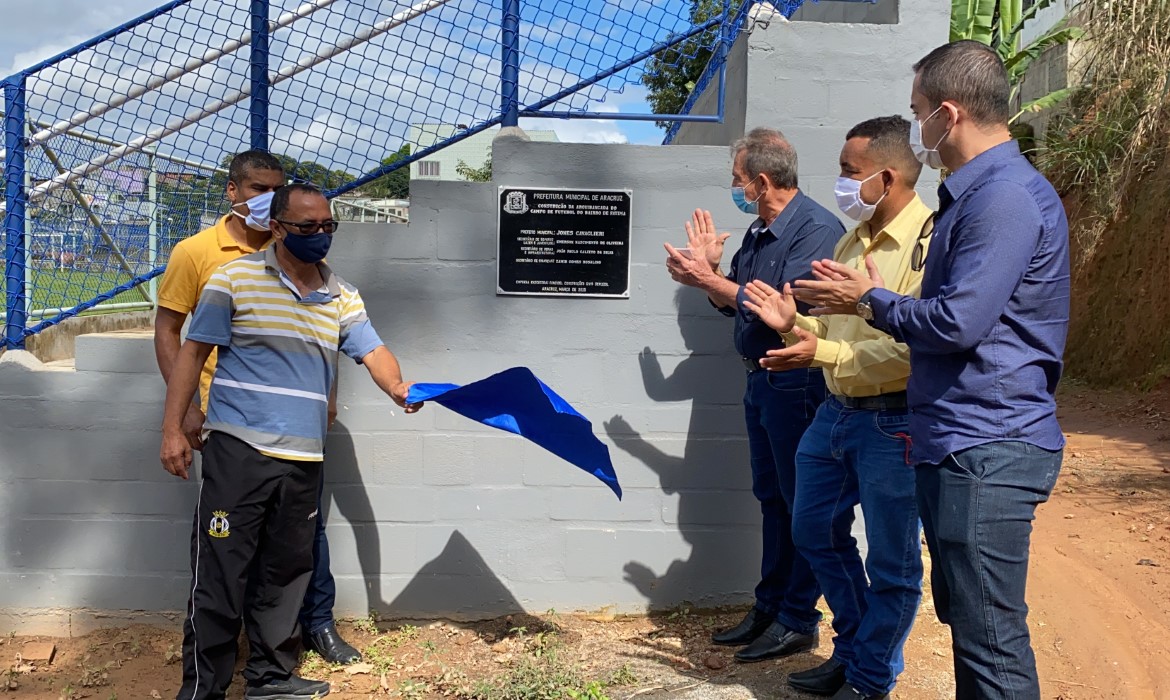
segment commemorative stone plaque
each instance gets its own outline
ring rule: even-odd
[[[497,295],[537,295],[629,298],[631,220],[631,190],[589,190],[542,188],[500,187],[498,220]]]

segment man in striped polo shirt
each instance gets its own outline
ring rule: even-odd
[[[359,291],[339,278],[322,262],[336,230],[327,199],[314,187],[296,184],[277,189],[271,206],[273,245],[223,265],[206,284],[168,384],[161,453],[162,465],[174,475],[187,479],[193,451],[182,430],[182,420],[198,385],[200,370],[214,347],[220,358],[211,386],[204,433],[203,472],[192,537],[192,586],[183,644],[183,684],[177,700],[223,699],[232,677],[240,622],[245,620],[251,653],[244,671],[247,700],[282,700],[326,695],[330,685],[293,676],[301,644],[298,614],[311,573],[329,395],[336,374],[338,351],[365,365],[375,383],[410,414],[421,406],[405,403],[409,385],[402,380],[399,364],[369,323]]]

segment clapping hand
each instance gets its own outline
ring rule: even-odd
[[[884,288],[885,284],[871,255],[865,258],[866,272],[832,260],[814,261],[812,265],[814,280],[797,280],[794,284],[793,294],[796,298],[813,306],[810,313],[814,315],[847,314],[851,315],[856,314],[857,303],[870,290],[876,288]]]
[[[778,332],[789,332],[794,326],[797,312],[792,290],[790,284],[785,284],[781,292],[759,280],[755,280],[747,284],[744,288],[746,298],[744,305],[748,310],[754,313],[767,325]]]
[[[799,342],[780,349],[769,350],[766,357],[760,359],[760,366],[771,371],[784,371],[793,369],[810,367],[815,356],[818,340],[817,336],[799,327],[793,327],[792,332],[798,337]]]
[[[724,245],[731,233],[717,233],[710,211],[696,209],[692,216],[692,220],[684,224],[687,235],[688,245],[694,257],[706,261],[714,271],[719,268],[724,250]]]

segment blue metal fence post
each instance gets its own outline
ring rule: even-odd
[[[268,121],[270,80],[269,73],[269,0],[252,0],[251,4],[250,95],[250,148],[268,151]]]
[[[719,68],[717,104],[717,114],[719,118],[719,123],[723,123],[725,115],[726,87],[726,63],[730,48],[730,42],[732,34],[732,26],[733,18],[731,8],[731,0],[723,0],[723,19],[720,27],[716,61]]]
[[[25,119],[26,75],[21,73],[4,80],[3,87],[5,108],[4,121],[4,142],[6,150],[6,160],[4,168],[4,193],[5,199],[4,228],[4,269],[6,300],[5,346],[9,349],[24,349],[27,303],[25,223],[26,194],[25,189]]]
[[[519,76],[520,0],[503,0],[501,58],[502,64],[501,87],[501,102],[502,126],[518,126],[519,110]]]

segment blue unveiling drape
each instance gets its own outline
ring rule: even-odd
[[[412,385],[408,395],[408,402],[432,401],[475,421],[522,436],[600,479],[620,498],[622,493],[607,447],[593,433],[590,421],[541,381],[527,367],[516,367],[466,385],[423,383]]]

